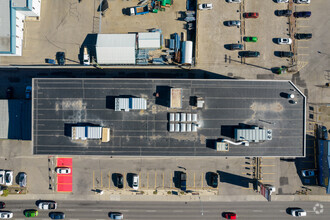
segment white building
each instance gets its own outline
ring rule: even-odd
[[[0,56],[21,56],[22,54],[23,37],[24,29],[24,21],[27,16],[34,17],[40,17],[41,0],[0,0]]]
[[[97,63],[100,64],[110,65],[113,64],[136,64],[136,34],[98,34],[97,38],[96,47],[96,51]]]

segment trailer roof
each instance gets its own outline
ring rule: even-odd
[[[273,81],[224,80],[212,79],[208,80],[170,79],[99,79],[33,79],[33,141],[35,154],[57,154],[78,155],[82,154],[97,155],[144,156],[234,156],[238,157],[251,156],[305,156],[305,107],[306,97],[289,81]],[[230,150],[226,152],[216,151],[214,142],[221,137],[234,141],[234,129],[240,127],[245,128],[251,126],[256,126],[266,129],[272,129],[272,140],[256,143],[251,143],[248,147],[242,145],[238,146],[230,145]],[[98,140],[93,140],[81,142],[73,141],[66,131],[71,126],[79,122],[90,123],[96,126],[110,127],[111,133],[111,141],[103,144]],[[197,132],[168,132],[169,112],[176,112],[197,113],[199,126]],[[147,98],[147,109],[127,112],[115,112],[114,99],[123,95]],[[170,88],[182,88],[182,109],[170,109]],[[205,104],[203,109],[197,109],[190,104],[193,96],[204,98]],[[287,98],[286,93],[294,93],[297,104],[290,104]]]

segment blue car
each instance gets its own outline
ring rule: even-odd
[[[327,140],[328,138],[328,131],[326,127],[324,126],[322,126],[320,130],[320,138],[324,140]]]
[[[301,12],[296,12],[294,13],[294,17],[299,18],[307,18],[311,16],[311,12],[309,11],[299,11]]]
[[[65,214],[62,212],[50,212],[49,215],[50,218],[53,219],[65,219]]]

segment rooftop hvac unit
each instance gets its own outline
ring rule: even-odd
[[[191,132],[192,127],[191,124],[187,124],[187,132]]]
[[[186,124],[181,123],[181,132],[186,132]]]
[[[170,113],[170,121],[173,122],[174,122],[175,116],[175,114],[174,113]]]
[[[176,113],[175,116],[175,121],[179,122],[180,120],[180,113]]]
[[[185,122],[186,120],[186,113],[181,113],[181,122]]]
[[[180,132],[180,124],[175,124],[175,132]]]
[[[170,132],[174,132],[175,130],[175,125],[172,123],[170,123],[169,126],[169,130]]]
[[[187,113],[187,122],[191,122],[192,115],[190,114],[192,113]]]
[[[193,122],[197,122],[197,113],[193,113],[192,116],[192,120]]]

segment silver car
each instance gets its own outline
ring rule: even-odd
[[[123,214],[119,212],[111,212],[110,214],[110,218],[113,219],[123,219]]]
[[[226,0],[226,2],[231,3],[241,3],[241,0]]]
[[[235,26],[239,27],[241,24],[241,22],[237,20],[229,20],[231,21],[226,21],[225,24],[230,27]]]
[[[19,183],[20,187],[26,187],[27,181],[27,177],[26,173],[20,173],[19,176]]]

